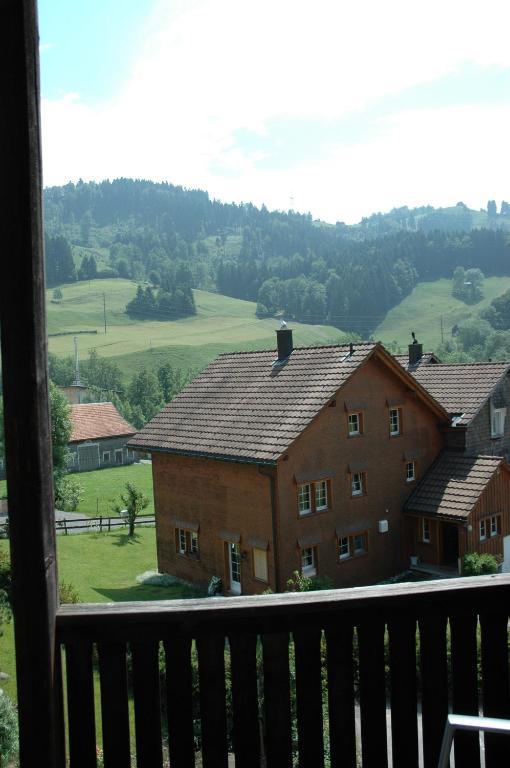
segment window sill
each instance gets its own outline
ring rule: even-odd
[[[354,553],[351,555],[343,557],[338,559],[338,564],[341,564],[345,562],[353,561],[368,555],[368,551],[366,549],[365,551]]]
[[[356,498],[362,498],[366,496],[367,494],[363,492],[358,492],[360,493],[353,493],[351,494],[351,498],[355,499]]]
[[[315,568],[309,570],[305,569],[302,570],[302,576],[305,577],[309,578],[313,577],[317,575],[317,572]]]
[[[311,517],[315,517],[317,516],[331,511],[331,507],[325,507],[327,508],[319,509],[305,513],[299,513],[298,515],[298,519],[302,519]]]
[[[363,433],[359,432],[355,433],[349,433],[348,436],[349,440],[351,438],[358,438],[363,436]]]
[[[199,553],[178,552],[177,551],[177,555],[181,558],[188,560],[200,561],[200,558],[198,554]]]

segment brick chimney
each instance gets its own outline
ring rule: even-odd
[[[409,357],[409,365],[413,366],[417,364],[423,355],[423,345],[418,342],[414,332],[412,334],[413,342],[408,345]]]
[[[278,360],[279,362],[289,357],[293,350],[293,341],[292,330],[286,327],[285,321],[283,321],[280,329],[276,330],[277,338]]]

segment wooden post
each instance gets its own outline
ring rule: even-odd
[[[56,706],[58,699],[55,647],[55,617],[58,604],[50,428],[48,397],[44,267],[42,228],[38,38],[36,0],[4,0],[0,5],[0,89],[2,104],[0,119],[1,174],[3,195],[0,210],[0,228],[4,250],[13,256],[0,281],[0,308],[7,470],[9,493],[10,543],[13,568],[13,591],[21,765],[25,768],[53,767],[62,764],[57,757],[58,746]]]

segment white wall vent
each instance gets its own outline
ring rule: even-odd
[[[380,533],[387,533],[389,529],[388,521],[386,519],[382,520],[379,520],[378,525],[379,534]]]

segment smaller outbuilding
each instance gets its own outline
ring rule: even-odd
[[[407,518],[409,555],[425,565],[459,568],[462,557],[468,552],[489,553],[503,559],[503,570],[510,571],[510,466],[503,457],[487,456],[471,456],[447,451],[441,454],[431,467],[405,504],[404,511]]]
[[[71,404],[71,416],[73,428],[71,439],[68,446],[70,456],[68,466],[69,471],[85,471],[133,463],[136,456],[135,452],[127,448],[126,444],[136,431],[121,415],[111,402]]]

